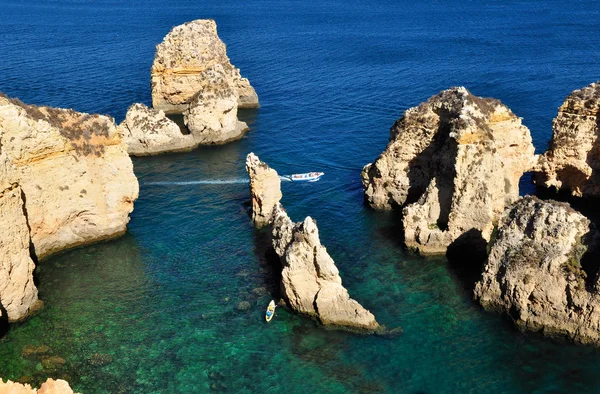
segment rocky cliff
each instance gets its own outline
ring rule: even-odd
[[[5,382],[0,378],[0,394],[69,394],[73,394],[73,390],[69,386],[68,382],[60,379],[55,380],[50,378],[45,382],[43,383],[39,389],[34,389],[28,384],[15,383],[9,380]]]
[[[349,296],[347,290],[343,287],[339,272],[333,260],[321,244],[316,222],[308,216],[303,222],[293,223],[279,202],[282,197],[278,173],[251,152],[247,157],[246,166],[250,179],[250,188],[252,203],[252,220],[256,227],[271,225],[272,245],[283,266],[281,285],[283,297],[293,310],[317,318],[322,324],[367,332],[379,331],[380,327],[372,314]]]
[[[2,223],[0,227],[0,318],[4,317],[3,312],[7,314],[6,318],[10,322],[21,320],[40,305],[38,298],[38,292],[33,280],[33,271],[35,266],[30,254],[30,246],[31,240],[23,203],[21,187],[15,184],[0,192],[0,219]]]
[[[154,108],[168,112],[183,113],[202,85],[202,72],[208,68],[217,64],[222,66],[229,82],[235,89],[239,108],[251,108],[258,107],[258,97],[247,79],[241,77],[239,70],[232,65],[226,53],[226,47],[217,34],[216,24],[214,20],[196,20],[173,28],[156,48],[156,52],[151,72],[152,88],[152,102]]]
[[[540,156],[535,171],[534,182],[541,186],[565,190],[569,191],[573,196],[594,197],[600,197],[600,133],[599,129],[600,119],[600,83],[594,83],[580,90],[576,90],[568,96],[563,104],[559,109],[557,117],[553,120],[553,135],[546,153]]]
[[[390,141],[385,151],[371,164],[366,165],[361,175],[367,204],[376,209],[403,207],[403,221],[406,245],[425,254],[442,254],[454,242],[465,237],[471,237],[488,240],[495,222],[508,204],[517,199],[519,194],[518,183],[522,174],[533,166],[534,150],[529,131],[511,111],[498,100],[474,96],[465,88],[459,87],[444,91],[416,107],[407,110],[402,118],[395,122],[390,132]]]
[[[118,130],[123,136],[127,145],[128,154],[135,156],[143,156],[164,153],[191,150],[199,145],[191,134],[183,135],[179,126],[173,121],[166,117],[163,111],[157,111],[142,104],[138,103],[131,106],[128,110],[125,120],[119,125]]]
[[[197,144],[203,145],[212,144],[222,144],[240,138],[248,128],[246,123],[238,121],[237,114],[238,105],[236,89],[220,64],[216,64],[205,69],[198,77],[197,93],[192,97],[188,107],[184,114],[185,123]]]
[[[106,116],[85,114],[66,109],[27,105],[18,100],[0,96],[0,189],[5,190],[9,184],[17,183],[22,188],[26,215],[34,248],[38,258],[42,258],[52,253],[68,248],[117,236],[125,232],[134,201],[138,195],[138,185],[125,143],[116,129],[113,119]]]
[[[251,208],[252,221],[256,228],[261,228],[272,223],[273,212],[276,204],[281,200],[282,196],[280,185],[281,181],[276,171],[263,162],[254,154],[251,153],[247,155],[246,164],[246,169],[249,175],[250,182]]]
[[[499,224],[497,235],[491,246],[489,257],[481,280],[475,287],[475,298],[487,309],[508,314],[520,329],[532,331],[540,331],[545,335],[564,338],[577,342],[600,344],[600,289],[597,272],[598,258],[597,250],[598,234],[587,219],[564,203],[542,201],[534,197],[525,197],[508,209]],[[584,268],[590,272],[589,278]]]

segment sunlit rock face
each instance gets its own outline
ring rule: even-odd
[[[156,48],[156,52],[151,71],[152,99],[152,104],[155,109],[164,111],[168,113],[182,113],[187,110],[192,99],[201,88],[203,83],[202,73],[207,69],[218,64],[222,66],[228,82],[236,93],[236,100],[239,108],[255,108],[259,106],[257,94],[246,78],[242,78],[239,70],[232,65],[226,53],[226,46],[218,36],[215,20],[195,20],[173,28]]]
[[[31,256],[30,248],[31,240],[25,212],[21,189],[16,183],[4,190],[0,190],[0,315],[0,319],[5,319],[11,322],[22,320],[39,307],[38,292],[33,279],[33,271],[35,266]],[[8,316],[3,316],[4,312]]]
[[[476,284],[475,297],[487,310],[508,314],[520,329],[528,331],[538,331],[548,336],[558,337],[580,343],[600,344],[600,291],[598,272],[598,234],[588,219],[565,204],[552,201],[542,201],[534,197],[525,197],[507,209],[499,224],[497,235],[493,241],[481,281]]]
[[[600,97],[600,84],[593,83],[584,88],[571,93],[559,109],[557,117],[553,120],[553,134],[547,151],[538,157],[538,162],[535,169],[534,182],[541,186],[567,191],[574,196],[585,197],[600,197],[600,133],[599,129]]]
[[[173,121],[167,117],[163,111],[159,111],[149,108],[145,105],[137,102],[128,109],[125,120],[119,125],[118,130],[123,136],[127,145],[128,153],[133,156],[140,156],[153,155],[163,153],[184,151],[193,149],[199,145],[194,139],[193,135],[189,134],[183,134],[179,126]]]
[[[453,242],[471,242],[471,238],[487,241],[496,222],[506,206],[519,197],[519,178],[533,166],[534,151],[529,130],[521,124],[521,120],[498,100],[474,96],[466,88],[458,87],[445,90],[416,107],[411,108],[391,127],[389,144],[383,153],[371,164],[366,165],[361,174],[366,203],[373,208],[384,210],[403,207],[403,224],[406,245],[424,254],[443,254]]]
[[[124,140],[116,130],[116,126],[112,117],[82,113],[71,110],[24,104],[18,100],[0,96],[0,190],[15,182],[22,190],[25,210],[31,238],[38,258],[43,258],[57,251],[118,236],[124,233],[139,190],[138,182],[133,172],[133,166]]]

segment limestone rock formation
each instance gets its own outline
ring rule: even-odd
[[[129,108],[125,120],[119,125],[118,130],[124,137],[127,146],[128,154],[136,156],[142,156],[170,152],[184,151],[193,149],[198,145],[191,134],[183,135],[179,126],[173,121],[166,117],[163,111],[157,111],[140,103],[136,103]]]
[[[56,251],[117,236],[125,232],[134,201],[138,195],[138,184],[125,143],[116,129],[113,119],[106,116],[85,114],[66,109],[29,105],[2,95],[0,99],[0,191],[13,183],[19,184],[23,191],[25,206],[31,238],[38,258],[42,258]]]
[[[564,338],[581,343],[600,343],[600,288],[597,274],[589,278],[586,288],[586,273],[583,268],[591,269],[588,263],[598,264],[597,246],[598,234],[587,219],[564,203],[551,201],[545,202],[533,197],[525,197],[508,209],[500,222],[496,238],[493,242],[481,281],[476,284],[475,297],[487,309],[508,314],[519,328],[530,331],[540,331],[545,335]]]
[[[248,128],[246,123],[238,121],[237,114],[237,95],[235,87],[231,83],[220,64],[216,64],[205,69],[198,77],[196,86],[198,90],[191,100],[187,109],[184,113],[184,122],[197,143],[202,145],[213,144],[220,144],[240,138]]]
[[[341,278],[333,260],[320,242],[318,229],[314,220],[308,216],[303,222],[294,224],[279,202],[275,207],[273,214],[272,240],[274,249],[281,259],[283,267],[281,285],[285,299],[291,308],[301,313],[316,317],[323,324],[351,328],[373,332],[379,329],[379,325],[372,314],[357,302],[349,297],[347,290],[343,287]]]
[[[239,70],[232,65],[226,53],[226,47],[217,34],[216,24],[214,20],[196,20],[173,28],[156,48],[156,52],[151,72],[152,76],[152,102],[155,109],[163,110],[168,113],[183,113],[202,85],[202,72],[208,68],[217,64],[222,66],[229,82],[236,92],[239,108],[253,108],[258,107],[258,98],[255,91],[246,78],[242,78]]]
[[[271,224],[275,205],[281,200],[282,196],[280,185],[281,181],[276,171],[263,162],[254,154],[251,153],[247,155],[246,164],[246,169],[249,175],[250,183],[250,191],[252,207],[252,222],[258,229]]]
[[[416,107],[407,110],[402,118],[395,122],[390,131],[390,143],[374,163],[366,165],[361,174],[367,204],[376,209],[390,209],[403,206],[403,222],[406,244],[424,254],[444,253],[449,245],[465,236],[488,240],[495,222],[507,205],[519,197],[518,185],[520,177],[533,166],[534,150],[529,131],[513,113],[498,100],[473,96],[464,86],[445,90]]]
[[[35,267],[30,254],[30,237],[22,199],[21,188],[15,184],[0,193],[0,250],[0,315],[2,315],[2,309],[6,310],[8,322],[14,322],[22,319],[39,306],[38,292],[33,280],[33,271]]]
[[[59,379],[55,380],[50,378],[42,384],[40,388],[36,390],[28,384],[23,384],[10,381],[5,382],[0,378],[0,394],[69,394],[73,394],[73,391],[66,381]]]
[[[574,196],[587,197],[600,197],[600,87],[600,83],[594,83],[580,90],[576,90],[569,95],[558,111],[558,115],[553,122],[553,135],[546,153],[540,156],[535,171],[534,182],[541,186],[567,190]]]

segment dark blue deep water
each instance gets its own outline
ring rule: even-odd
[[[242,141],[188,153],[133,159],[141,187],[127,234],[118,240],[65,252],[38,265],[39,292],[47,307],[28,322],[13,326],[0,341],[0,377],[36,383],[49,377],[63,377],[83,393],[188,393],[193,392],[284,393],[600,392],[600,354],[596,349],[556,343],[535,335],[520,334],[501,317],[485,313],[472,301],[469,278],[443,258],[423,260],[404,251],[399,241],[399,227],[395,214],[373,212],[363,206],[359,175],[362,165],[372,161],[386,146],[389,127],[406,109],[451,86],[464,85],[476,95],[499,98],[529,126],[538,152],[544,151],[551,134],[551,121],[563,99],[573,90],[600,79],[600,8],[595,1],[355,1],[270,1],[44,0],[28,1],[1,0],[0,9],[0,91],[28,102],[109,114],[121,121],[132,102],[151,103],[149,73],[155,47],[173,26],[196,18],[215,18],[231,59],[258,90],[262,108],[240,113],[252,129]],[[252,229],[247,214],[249,196],[243,161],[251,150],[281,173],[321,170],[327,175],[317,184],[283,184],[283,203],[297,222],[309,214],[318,220],[322,239],[339,268],[348,291],[388,327],[403,327],[405,333],[397,338],[369,337],[324,330],[309,319],[280,310],[271,325],[264,324],[263,314],[268,301],[277,295],[277,277],[265,259],[266,233]],[[63,358],[65,364],[42,362],[39,357],[21,354],[27,345],[50,347],[49,355]],[[249,301],[251,309],[242,313],[235,309],[239,301]],[[522,192],[535,190],[525,179]],[[191,182],[171,185],[157,182]]]

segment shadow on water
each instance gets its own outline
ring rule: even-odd
[[[483,237],[481,231],[475,229],[471,229],[459,237],[448,247],[446,255],[449,267],[461,282],[466,291],[472,293],[476,283],[481,277],[487,257],[487,242]]]
[[[0,301],[0,338],[1,338],[8,332],[9,328],[7,311],[4,307]]]
[[[264,286],[267,290],[274,300],[279,300],[282,296],[280,288],[282,266],[280,260],[271,244],[271,236],[268,228],[264,228],[259,230],[254,230],[254,234],[253,238],[254,244],[254,253],[261,266],[261,280]]]

